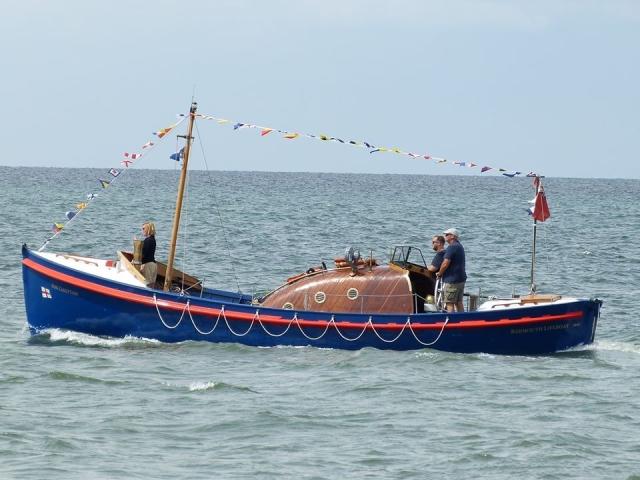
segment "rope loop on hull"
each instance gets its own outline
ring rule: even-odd
[[[286,334],[295,320],[297,324],[297,312],[294,316],[290,321],[287,326],[285,330],[279,334],[274,334],[269,331],[265,326],[263,322],[260,320],[259,313],[259,309],[256,309],[256,312],[255,317],[257,318],[260,325],[265,333],[271,337],[273,337],[277,338],[282,336]]]
[[[182,311],[182,313],[176,324],[172,326],[167,324],[163,318],[160,312],[158,305],[158,301],[156,295],[153,295],[154,303],[159,318],[165,327],[169,329],[174,329],[178,327],[181,323],[185,313],[189,308],[189,301],[188,299]],[[191,316],[190,311],[189,314]]]
[[[335,325],[335,319],[334,315],[332,315],[330,320],[326,325],[324,331],[317,337],[312,337],[307,334],[303,329],[299,322],[297,316],[297,312],[294,317],[295,320],[299,330],[305,338],[309,339],[307,340],[315,341],[319,340],[324,337],[324,336],[327,332],[330,326],[333,324]]]
[[[221,316],[224,316],[224,306],[222,306],[221,311],[220,311],[212,328],[207,332],[201,331],[196,324],[191,312],[189,308],[188,311],[192,323],[196,331],[200,334],[205,336],[209,335],[214,332],[219,322]]]

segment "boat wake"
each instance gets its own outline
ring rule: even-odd
[[[587,347],[593,350],[600,351],[610,351],[626,353],[640,354],[640,345],[628,342],[623,342],[603,340],[600,340]]]
[[[158,345],[162,343],[157,340],[137,337],[128,336],[123,338],[104,338],[88,334],[55,328],[44,330],[38,334],[33,336],[29,339],[29,343],[48,344],[70,344],[90,347],[119,348],[125,346],[141,346]]]

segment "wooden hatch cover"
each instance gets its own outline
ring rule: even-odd
[[[357,275],[353,276],[351,268],[343,268],[317,271],[292,277],[289,283],[283,285],[262,299],[261,305],[267,307],[329,312],[372,313],[412,313],[414,309],[414,301],[408,271],[390,268],[386,265],[371,267],[363,266],[358,268]]]

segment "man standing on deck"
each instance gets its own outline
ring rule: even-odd
[[[444,231],[445,240],[448,244],[444,255],[444,259],[436,275],[437,277],[441,277],[444,283],[444,294],[446,306],[448,312],[464,312],[463,297],[465,283],[467,279],[465,265],[465,254],[464,249],[459,240],[459,231],[455,228],[450,228]]]
[[[445,237],[441,235],[437,235],[432,237],[432,249],[436,252],[430,264],[427,268],[429,272],[433,273],[437,272],[440,268],[444,258],[445,248],[444,249],[445,241]]]

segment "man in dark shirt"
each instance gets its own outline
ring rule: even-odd
[[[439,270],[444,258],[445,250],[444,246],[445,242],[445,238],[441,234],[436,236],[432,237],[432,248],[436,253],[433,258],[430,265],[427,268],[429,272],[434,273]]]
[[[459,231],[453,227],[444,232],[445,239],[448,244],[444,255],[444,259],[436,275],[437,277],[441,277],[444,283],[444,294],[447,311],[452,312],[464,312],[463,298],[465,282],[467,278],[465,264],[465,254],[464,249],[459,240]]]

